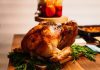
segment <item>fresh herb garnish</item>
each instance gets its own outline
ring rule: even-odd
[[[75,45],[73,45],[71,46],[72,50],[72,56],[74,60],[80,59],[79,58],[79,56],[82,55],[89,59],[89,60],[94,61],[95,61],[95,56],[96,52],[85,46]]]
[[[58,62],[51,62],[50,60],[46,59],[45,60],[35,57],[37,56],[32,56],[28,53],[16,51],[12,51],[14,52],[10,52],[8,56],[8,57],[15,68],[17,70],[36,70],[36,65],[45,65],[47,69],[48,70],[60,70],[61,68],[61,64]],[[95,56],[96,52],[95,52],[89,48],[84,46],[77,45],[73,45],[71,46],[72,50],[72,54],[71,55],[75,61],[76,60],[79,59],[79,56],[82,55],[89,59],[89,60],[94,61],[95,61]]]
[[[10,52],[8,56],[8,57],[15,68],[15,70],[37,70],[36,67],[36,65],[41,65],[39,66],[44,65],[45,65],[47,69],[48,70],[60,70],[61,68],[59,67],[61,67],[59,62],[50,62],[52,61],[45,59],[46,60],[42,60],[34,56],[32,56],[28,53],[21,52],[13,51],[14,52]]]

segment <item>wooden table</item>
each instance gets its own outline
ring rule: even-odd
[[[83,57],[82,57],[77,61],[74,63],[72,61],[68,62],[64,65],[63,69],[60,70],[100,70],[100,54],[97,54],[96,57],[96,62],[92,62]],[[21,35],[17,34],[19,35],[14,35],[13,41],[11,49],[13,50],[15,48],[19,48],[21,43],[22,38],[23,40],[24,35]],[[14,70],[14,68],[11,64],[9,61],[8,70]]]

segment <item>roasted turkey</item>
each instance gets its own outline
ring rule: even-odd
[[[56,62],[66,60],[66,59],[69,60],[71,56],[70,57],[71,52],[72,52],[70,47],[73,43],[75,40],[75,38],[77,34],[78,26],[77,28],[77,23],[72,21],[71,21],[64,23],[57,23],[46,21],[42,21],[44,22],[41,22],[36,26],[31,29],[25,36],[22,41],[21,44],[22,49],[26,52],[28,52],[32,54],[35,54],[41,57],[50,58],[51,61],[55,61]]]

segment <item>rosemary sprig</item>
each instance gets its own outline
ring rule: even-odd
[[[72,50],[72,54],[71,54],[74,60],[80,59],[79,58],[79,56],[82,55],[89,59],[91,61],[95,61],[95,56],[96,52],[85,46],[75,45],[73,45],[71,46]]]

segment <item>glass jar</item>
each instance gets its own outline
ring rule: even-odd
[[[38,8],[39,14],[37,14],[41,17],[61,17],[62,15],[62,0],[38,0]]]

